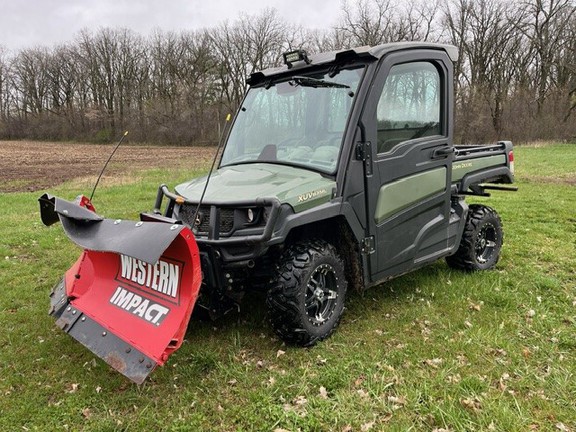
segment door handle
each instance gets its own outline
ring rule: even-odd
[[[455,153],[455,148],[452,146],[446,146],[437,149],[433,151],[432,155],[432,159],[438,159],[447,157],[454,153]]]

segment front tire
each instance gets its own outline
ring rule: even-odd
[[[286,342],[304,346],[311,346],[331,335],[337,326],[343,312],[347,283],[344,273],[344,265],[334,246],[323,240],[310,240],[296,243],[288,247],[279,259],[275,281],[268,293],[267,300],[271,324],[277,334]]]
[[[447,263],[450,267],[468,271],[485,270],[494,268],[498,261],[503,243],[503,233],[501,219],[495,210],[487,206],[481,205],[471,205],[468,214],[462,238],[458,249],[455,254],[446,258]]]

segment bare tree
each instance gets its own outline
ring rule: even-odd
[[[8,116],[8,95],[9,91],[8,80],[8,64],[6,56],[5,49],[0,45],[0,121],[5,120]]]
[[[88,108],[105,111],[107,131],[103,130],[103,138],[115,136],[117,128],[123,128],[125,124],[125,118],[139,91],[134,88],[139,79],[139,71],[147,64],[146,57],[147,51],[142,38],[131,31],[126,29],[113,30],[108,28],[102,28],[95,35],[85,30],[80,33],[77,43],[79,50],[78,57],[87,79],[88,86],[92,99]]]
[[[511,4],[496,0],[455,0],[444,5],[444,21],[451,43],[459,47],[460,57],[455,69],[456,73],[456,85],[459,98],[460,110],[471,116],[464,120],[462,140],[469,140],[469,127],[484,103],[489,110],[492,126],[496,136],[501,136],[503,131],[503,113],[505,104],[511,89],[512,79],[518,66],[516,56],[521,53],[522,41],[515,27],[522,20],[522,16]]]
[[[25,117],[30,114],[36,115],[41,114],[48,106],[48,99],[50,84],[49,76],[47,72],[50,61],[48,49],[43,47],[21,50],[13,61],[12,65],[15,90],[19,92],[21,96],[21,104],[19,107],[20,113]]]
[[[79,49],[79,58],[92,99],[89,107],[97,111],[101,110],[105,110],[108,125],[113,135],[115,127],[114,108],[114,101],[116,94],[116,79],[115,60],[117,53],[118,42],[114,32],[110,29],[101,29],[96,36],[86,30],[81,31],[77,42]],[[101,127],[106,127],[103,123]]]
[[[177,106],[181,91],[178,82],[178,71],[180,67],[179,62],[182,55],[178,35],[172,32],[166,33],[157,30],[152,36],[149,42],[150,60],[150,84],[152,88],[152,97],[155,101],[155,105],[162,105],[155,108],[163,113],[163,115],[172,116],[176,114],[178,106]]]
[[[328,30],[316,30],[308,32],[302,40],[302,46],[311,52],[326,52],[344,49],[349,47],[349,43],[348,36],[337,28],[334,27]]]
[[[569,120],[576,109],[576,17],[573,12],[569,24],[565,30],[565,41],[561,48],[556,55],[558,67],[558,85],[566,90],[568,101],[568,107],[563,119],[564,123]]]
[[[328,29],[308,30],[284,21],[273,8],[254,15],[242,15],[236,20],[196,32],[155,32],[146,38],[126,29],[103,28],[93,32],[84,29],[71,43],[51,48],[38,47],[11,53],[0,49],[0,136],[16,138],[32,137],[69,139],[110,140],[123,128],[131,128],[131,139],[173,143],[214,142],[219,135],[220,119],[237,108],[243,97],[247,78],[255,71],[280,64],[282,52],[301,47],[310,52],[337,50],[355,46],[400,41],[442,41],[455,45],[461,54],[455,66],[457,129],[461,140],[472,141],[503,137],[526,140],[540,138],[562,138],[576,136],[576,0],[524,0],[515,4],[502,0],[442,0],[403,2],[399,0],[342,0],[340,20]]]
[[[286,24],[278,18],[276,10],[272,9],[265,9],[260,15],[254,16],[243,15],[234,23],[225,22],[210,32],[213,48],[218,57],[219,65],[219,77],[222,94],[230,110],[234,110],[240,104],[246,85],[246,81],[250,74],[260,69],[277,64],[282,54],[287,48],[286,40],[290,38]]]
[[[75,100],[75,96],[78,90],[79,79],[74,48],[67,45],[61,45],[52,50],[50,57],[50,61],[47,67],[47,72],[50,82],[49,93],[50,91],[50,112],[59,117],[72,129],[76,126],[76,115],[78,108]]]
[[[376,45],[387,42],[406,41],[411,41],[415,40],[426,41],[433,37],[434,23],[436,17],[437,3],[420,1],[412,2],[397,2],[393,0],[357,0],[352,6],[345,0],[342,5],[343,14],[340,23],[336,28],[343,36],[348,46],[365,45]]]
[[[188,114],[187,122],[196,132],[195,140],[208,137],[211,141],[217,141],[218,137],[217,129],[219,124],[220,113],[219,106],[220,105],[217,82],[217,73],[218,60],[212,49],[212,42],[210,36],[206,31],[183,33],[180,39],[182,50],[181,66],[178,70],[178,77],[184,88],[183,101]],[[216,128],[211,118],[217,122]]]
[[[533,78],[536,85],[538,113],[541,112],[545,101],[552,89],[560,85],[558,73],[566,53],[566,44],[574,44],[570,34],[571,25],[576,11],[574,0],[532,0],[522,3],[528,14],[519,28],[530,41],[530,52],[533,57],[534,74]]]

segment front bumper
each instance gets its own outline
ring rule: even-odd
[[[160,185],[153,212],[157,215],[178,220],[189,226],[192,230],[200,249],[204,251],[213,251],[221,259],[224,266],[233,263],[239,263],[256,259],[266,253],[282,210],[281,202],[276,198],[257,198],[253,200],[242,200],[222,203],[215,200],[201,202],[201,208],[205,218],[210,223],[200,220],[194,221],[194,211],[182,212],[185,206],[195,209],[198,203],[191,202],[180,196],[169,191],[167,185]],[[263,224],[252,225],[248,224],[237,215],[238,209],[255,208],[261,210]],[[163,213],[161,209],[164,197],[168,198],[168,202]],[[222,222],[224,218],[233,217],[233,221]],[[225,224],[226,228],[222,229]]]

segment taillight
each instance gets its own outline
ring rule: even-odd
[[[509,151],[508,155],[509,165],[510,170],[513,175],[514,175],[514,155],[513,151]]]

